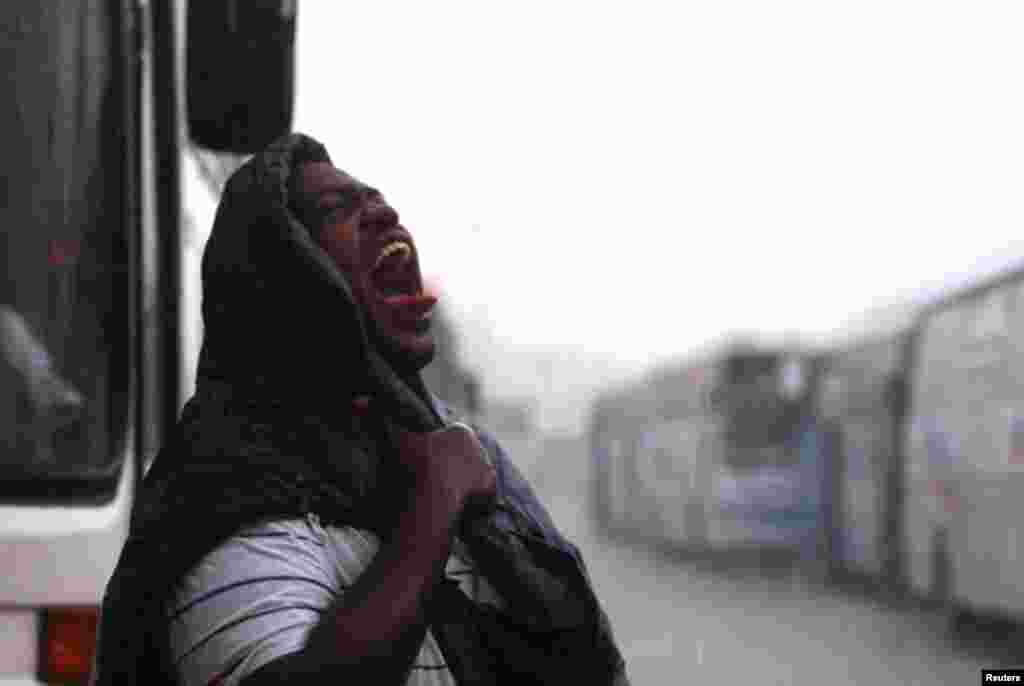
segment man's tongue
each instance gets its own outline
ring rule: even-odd
[[[383,298],[383,302],[393,313],[400,322],[412,324],[416,322],[429,312],[437,304],[437,297],[431,294],[420,293],[412,295],[406,294],[391,295]]]
[[[421,315],[433,308],[437,301],[437,297],[427,293],[421,293],[417,294],[402,294],[390,295],[383,298],[384,303],[390,307],[418,310]]]
[[[436,304],[437,298],[433,293],[421,291],[419,280],[416,276],[408,251],[397,251],[381,260],[374,270],[372,277],[380,298],[395,318],[404,323],[413,324],[423,318]]]

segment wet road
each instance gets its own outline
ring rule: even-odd
[[[708,565],[611,540],[595,531],[587,515],[585,498],[588,490],[584,448],[579,441],[561,440],[536,445],[518,444],[514,458],[535,485],[558,524],[582,550],[599,595],[610,616],[634,686],[698,683],[747,683],[804,686],[827,684],[839,686],[899,684],[956,686],[980,683],[980,669],[1007,665],[987,646],[947,640],[936,620],[917,610],[896,608],[870,598],[809,585],[787,568],[762,569],[727,564],[713,571]]]

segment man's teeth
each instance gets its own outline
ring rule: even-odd
[[[386,245],[377,259],[374,266],[375,268],[380,265],[383,260],[392,255],[399,252],[404,253],[404,257],[408,257],[411,253],[411,248],[408,243],[401,241],[394,241]]]

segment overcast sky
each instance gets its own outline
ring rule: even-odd
[[[442,282],[445,301],[467,336],[467,348],[481,366],[506,346],[552,347],[637,368],[653,360],[684,353],[731,330],[817,337],[882,301],[899,300],[1024,256],[1024,2],[791,1],[619,2],[375,2],[299,4],[296,129],[324,140],[338,166],[384,190],[419,243],[424,271]]]

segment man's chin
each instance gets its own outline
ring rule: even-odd
[[[374,343],[380,353],[399,374],[409,374],[418,373],[432,361],[435,355],[436,349],[432,334],[428,331],[423,333],[399,332],[385,334],[374,328],[373,337]]]

